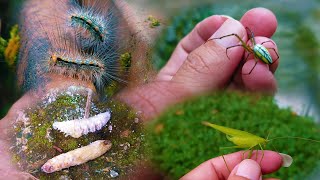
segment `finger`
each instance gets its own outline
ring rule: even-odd
[[[277,25],[277,20],[275,16],[270,10],[263,8],[255,8],[246,12],[243,16],[240,21],[243,25],[253,31],[255,36],[260,36],[271,37],[274,33],[276,31]]]
[[[192,31],[179,42],[171,57],[164,68],[162,68],[157,77],[159,81],[160,80],[170,80],[172,77],[183,63],[190,52],[197,48],[209,39],[212,35],[223,23],[228,18],[225,16],[216,15],[208,17],[199,23],[198,23]]]
[[[211,39],[189,54],[186,60],[173,78],[172,81],[176,83],[181,84],[182,88],[190,91],[196,93],[223,88],[228,84],[231,78],[243,55],[244,50],[242,46],[238,47],[231,48],[227,51],[225,50],[231,46],[236,45],[240,43],[240,40],[235,36],[231,36],[213,40],[212,38],[218,38],[226,35],[233,34],[237,34],[241,40],[242,39],[246,42],[247,40],[246,31],[240,22],[233,19],[227,19],[223,24],[213,35],[210,39]]]
[[[245,88],[251,91],[268,93],[269,94],[273,94],[275,93],[277,89],[277,85],[275,77],[269,69],[268,65],[263,63],[260,61],[255,61],[253,58],[245,63],[242,69],[242,77],[243,83]],[[249,75],[248,72],[252,72]]]
[[[262,180],[261,168],[259,164],[255,161],[250,159],[245,159],[234,168],[230,174],[228,178],[228,180]]]
[[[229,154],[224,156],[226,163],[224,161],[222,157],[217,157],[209,160],[201,164],[190,172],[181,178],[182,180],[201,179],[227,179],[230,173],[226,165],[227,164],[230,169],[232,169],[243,160],[243,153],[244,152],[240,151],[235,153]],[[258,155],[256,159],[256,152],[253,153],[251,158],[259,163],[261,167],[262,174],[268,174],[277,171],[281,167],[282,161],[282,157],[278,153],[271,151],[263,151],[264,156],[260,164],[262,156],[262,151],[258,151]]]

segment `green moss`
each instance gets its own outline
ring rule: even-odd
[[[149,26],[150,28],[154,28],[158,26],[160,26],[161,23],[160,22],[158,19],[151,15],[149,15],[147,19],[147,21],[151,22],[150,23]]]
[[[224,154],[238,151],[240,149],[221,150],[218,148],[234,145],[226,139],[225,135],[201,124],[202,121],[207,121],[221,125],[250,132],[262,137],[266,137],[270,131],[270,138],[284,136],[295,136],[314,139],[319,139],[320,127],[309,118],[299,116],[287,109],[279,109],[275,104],[273,98],[256,95],[252,95],[240,93],[217,93],[212,95],[199,98],[176,106],[165,113],[150,126],[150,143],[153,152],[152,159],[162,170],[174,178],[178,178],[185,174],[203,162],[211,158]],[[279,151],[291,155],[294,160],[294,164],[289,168],[283,168],[278,172],[271,176],[283,179],[303,179],[313,171],[317,164],[320,154],[320,143],[317,143],[295,139],[278,139],[267,145],[267,149],[275,150],[273,146]]]
[[[118,91],[119,91],[119,87],[120,89],[118,82],[114,81],[112,81],[105,89],[105,93],[107,97],[111,97],[112,96]]]
[[[131,63],[132,57],[131,53],[127,52],[125,53],[120,55],[120,65],[122,69],[122,71],[127,72],[131,66]]]

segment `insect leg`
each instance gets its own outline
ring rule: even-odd
[[[228,50],[235,47],[242,46],[243,48],[243,45],[241,44],[237,44],[239,45],[234,45],[227,48],[226,49],[226,54],[229,60],[230,60],[230,57],[228,55]]]
[[[222,154],[222,156],[223,160],[229,172],[230,174],[231,172],[224,157]]]
[[[242,160],[244,160],[244,157],[245,153],[249,150],[245,150],[242,154]]]
[[[240,146],[231,146],[229,147],[219,147],[219,149],[224,149],[237,148],[244,148]]]
[[[253,148],[251,149],[250,150],[247,158],[249,159],[253,156],[252,155],[254,149]]]
[[[253,67],[250,71],[249,73],[241,74],[244,75],[250,75],[253,70],[256,66],[258,62],[259,61],[255,58],[257,57],[254,57],[255,61],[255,63]]]
[[[277,59],[272,63],[271,64],[275,63],[279,58],[279,56],[275,49],[276,48],[266,48],[269,50],[273,50],[277,56]]]
[[[259,145],[262,151],[262,155],[261,159],[259,163],[261,165],[262,160],[264,156],[264,150],[261,145],[260,143]],[[257,154],[258,154],[258,153],[257,152]]]
[[[246,62],[248,58],[251,53],[248,53],[248,54],[244,60]]]
[[[245,153],[249,151],[248,156],[246,157],[251,158],[253,150],[252,147],[246,150],[242,153],[242,160],[246,159],[245,158],[244,155],[245,157]]]
[[[262,46],[265,42],[266,43],[270,42],[275,45],[275,43],[271,40],[267,40],[269,41],[265,41],[261,43]]]
[[[227,35],[216,38],[209,39],[207,42],[213,40],[218,39],[222,39],[226,37],[234,36],[240,41],[242,46],[248,51],[251,52],[249,47],[247,45],[238,34],[233,33],[228,35]]]

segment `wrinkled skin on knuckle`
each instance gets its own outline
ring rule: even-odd
[[[185,64],[188,70],[196,72],[200,74],[207,72],[209,72],[210,68],[208,66],[204,56],[203,55],[204,53],[201,54],[196,51],[194,51],[188,55],[187,60],[186,59]]]
[[[215,72],[217,70],[216,67],[220,67],[222,63],[224,61],[219,59],[223,55],[220,48],[216,48],[216,44],[212,44],[211,41],[207,41],[209,42],[205,43],[201,46],[189,54],[186,61],[187,65],[191,69],[193,69],[200,73],[205,73],[203,74]]]

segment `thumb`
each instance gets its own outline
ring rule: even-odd
[[[256,161],[249,159],[245,159],[233,169],[229,176],[228,180],[262,180],[262,176],[261,169],[259,165]]]
[[[184,88],[190,92],[196,93],[209,91],[226,87],[230,81],[238,65],[241,60],[244,50],[241,46],[237,46],[233,48],[229,48],[235,45],[239,45],[240,41],[237,37],[233,35],[219,39],[212,39],[217,38],[227,35],[232,34],[237,34],[245,43],[247,39],[247,35],[245,29],[242,24],[238,21],[233,19],[227,19],[221,26],[211,37],[208,41],[193,51],[188,55],[186,60],[177,72],[173,78],[172,82],[179,84]]]

